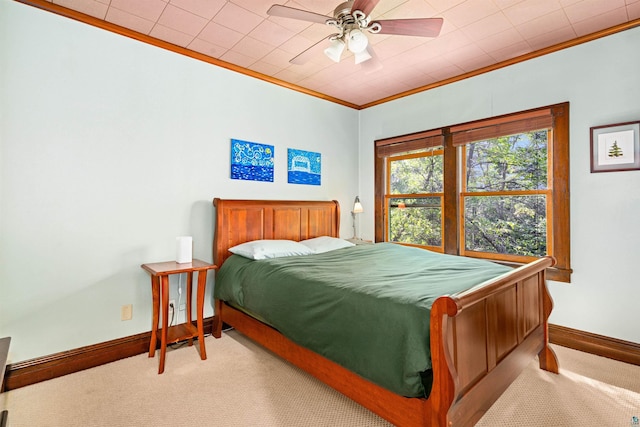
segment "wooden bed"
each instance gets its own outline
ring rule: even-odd
[[[430,320],[433,385],[429,398],[409,398],[398,395],[368,381],[335,363],[290,341],[274,329],[219,300],[215,300],[214,336],[220,338],[223,321],[227,324],[397,426],[470,426],[475,424],[534,357],[538,356],[540,367],[558,374],[557,358],[548,344],[548,318],[553,306],[545,282],[545,269],[555,264],[553,258],[545,257],[467,291],[438,298],[432,307]],[[325,235],[338,237],[340,213],[338,201],[225,200],[216,198],[213,202],[215,208],[214,263],[219,266],[231,255],[227,250],[232,246],[256,239],[288,239],[297,241]]]

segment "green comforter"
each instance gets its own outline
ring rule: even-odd
[[[436,253],[430,251],[388,243],[345,248],[321,254],[279,258],[255,261],[234,255],[227,259],[218,272],[214,290],[214,297],[240,306],[261,318],[293,341],[326,357],[367,379],[403,396],[413,397],[428,396],[431,387],[429,343],[430,308],[437,297],[462,291],[507,272],[510,268],[486,261]]]

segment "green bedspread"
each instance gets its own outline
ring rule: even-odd
[[[507,272],[510,268],[486,261],[436,253],[430,251],[388,243],[345,248],[321,254],[279,258],[255,261],[234,255],[227,259],[216,276],[214,297],[243,307],[263,319],[293,341],[330,359],[365,378],[398,394],[411,397],[427,396],[430,391],[430,378],[429,330],[430,308],[437,297],[461,291]]]

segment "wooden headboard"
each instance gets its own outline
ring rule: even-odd
[[[232,254],[227,250],[236,245],[249,241],[261,239],[285,239],[298,241],[325,235],[335,237],[339,236],[340,214],[339,202],[335,201],[287,201],[265,200],[237,200],[214,198],[213,203],[216,217],[215,224],[213,250],[213,260],[218,267]]]

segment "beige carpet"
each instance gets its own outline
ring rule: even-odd
[[[85,371],[0,394],[0,407],[9,409],[9,427],[180,426],[389,426],[385,421],[235,332],[230,332],[221,339],[206,338],[208,360],[200,361],[197,349],[184,346],[168,352],[165,373],[157,375],[158,358],[149,359],[145,354]],[[477,425],[485,427],[510,426],[574,426],[578,427],[631,426],[631,416],[640,416],[640,367],[630,365],[555,346],[560,360],[562,375],[555,375],[539,370],[534,360]]]

